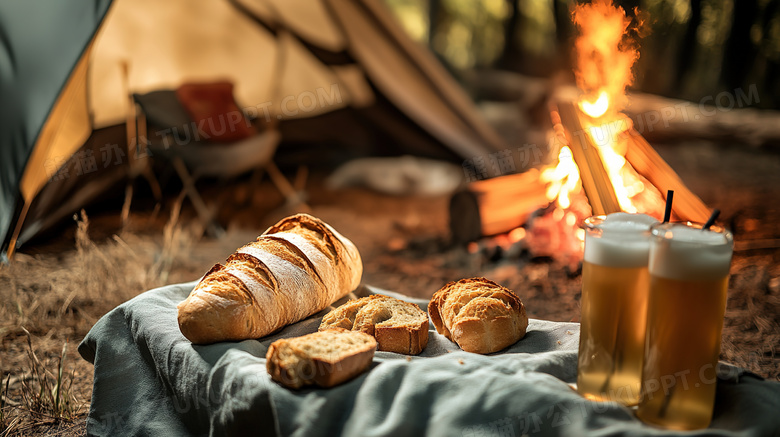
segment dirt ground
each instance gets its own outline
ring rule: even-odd
[[[0,368],[5,402],[0,429],[21,434],[83,435],[92,386],[93,366],[79,357],[75,348],[94,323],[109,310],[141,292],[160,285],[197,279],[210,267],[292,210],[282,207],[283,199],[266,180],[249,200],[246,179],[225,185],[219,193],[213,188],[201,187],[210,204],[221,198],[219,221],[227,226],[227,233],[219,239],[200,237],[200,229],[187,201],[180,217],[170,217],[176,200],[169,198],[159,213],[141,203],[122,228],[117,208],[87,208],[85,218],[64,227],[53,239],[25,247],[10,266],[0,267]],[[511,256],[482,252],[472,253],[450,243],[448,227],[448,197],[393,197],[358,188],[334,192],[323,189],[324,175],[314,174],[308,179],[309,212],[325,220],[355,242],[364,260],[364,283],[418,297],[428,297],[448,281],[479,275],[488,277],[514,290],[523,299],[530,317],[560,321],[578,321],[580,275],[551,260],[531,258],[525,251]],[[780,380],[780,205],[780,154],[773,150],[744,148],[704,142],[656,146],[659,151],[706,204],[723,210],[722,221],[734,231],[737,246],[732,264],[721,359],[746,368],[769,379]],[[30,399],[39,382],[28,344],[28,336],[22,328],[28,329],[33,352],[50,379],[56,376],[63,345],[67,345],[63,367],[64,381],[71,379],[68,410],[52,411]],[[66,420],[52,418],[59,414],[70,418]]]

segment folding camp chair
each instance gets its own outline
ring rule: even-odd
[[[183,188],[180,198],[189,197],[206,229],[213,236],[219,236],[224,230],[216,223],[194,183],[201,177],[212,177],[227,179],[255,170],[253,181],[258,183],[260,172],[265,169],[272,181],[287,199],[289,203],[300,202],[300,196],[274,164],[272,158],[280,140],[280,134],[274,125],[266,126],[261,132],[230,142],[214,142],[213,138],[199,131],[198,123],[188,114],[174,91],[164,90],[132,95],[136,103],[136,125],[141,139],[138,144],[146,144],[149,153],[154,160],[162,159],[170,163],[182,182]],[[245,122],[241,113],[241,123]]]

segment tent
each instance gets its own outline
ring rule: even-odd
[[[385,151],[454,159],[469,158],[507,148],[501,140],[479,116],[470,99],[429,52],[407,37],[381,0],[220,0],[193,2],[186,0],[83,0],[48,2],[41,0],[8,0],[0,3],[0,237],[3,256],[56,222],[99,196],[108,187],[129,177],[131,164],[116,159],[130,141],[116,145],[115,140],[129,137],[125,127],[134,110],[129,95],[174,88],[188,81],[228,80],[235,85],[235,99],[244,111],[258,116],[279,119],[282,145],[304,142],[384,143]],[[356,139],[354,132],[370,133]]]

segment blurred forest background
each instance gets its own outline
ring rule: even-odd
[[[760,99],[752,105],[761,108],[780,108],[780,0],[615,0],[615,4],[624,8],[631,16],[638,7],[641,17],[646,19],[645,35],[640,39],[640,58],[635,68],[634,90],[698,102],[704,97],[755,85]],[[560,0],[385,0],[414,38],[430,47],[456,77],[463,77],[463,72],[487,69],[510,70],[527,76],[568,79],[573,82],[571,54],[575,32],[571,18],[571,9],[575,2]]]

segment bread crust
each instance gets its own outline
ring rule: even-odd
[[[438,332],[456,343],[465,351],[483,354],[499,351],[515,343],[525,335],[528,324],[528,320],[523,303],[513,292],[485,278],[469,278],[447,284],[435,293],[429,302],[428,311],[432,321]]]
[[[349,301],[324,316],[319,329],[321,331],[334,328],[340,328],[358,331],[374,336],[378,343],[378,350],[413,355],[419,354],[427,346],[428,338],[428,317],[417,305],[384,295],[378,294]]]
[[[178,320],[181,333],[192,342],[198,344],[260,338],[320,311],[359,286],[362,273],[362,262],[358,251],[352,242],[320,220],[307,214],[298,214],[282,220],[267,230],[254,241],[240,248],[226,260],[225,265],[217,264],[201,280],[186,299],[178,305]]]
[[[281,339],[274,342],[270,345],[266,355],[266,368],[272,379],[287,387],[296,389],[309,385],[315,385],[327,388],[340,384],[355,377],[367,369],[371,363],[378,343],[373,337],[364,333],[337,328],[333,328],[327,332],[318,332],[290,339]],[[320,340],[327,341],[327,336],[353,336],[360,344],[350,348],[334,346],[334,351],[326,356],[316,356],[305,349],[306,344]]]

